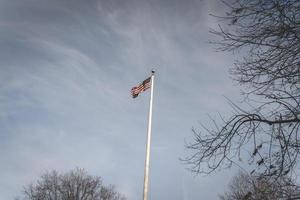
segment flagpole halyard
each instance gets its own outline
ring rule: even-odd
[[[146,154],[145,164],[144,175],[144,181],[143,196],[143,200],[147,200],[148,198],[148,191],[149,173],[150,154],[151,141],[151,137],[152,119],[152,115],[153,97],[154,80],[154,76],[155,72],[156,71],[152,70],[151,79],[151,84],[150,101],[149,106],[148,125],[147,135]]]

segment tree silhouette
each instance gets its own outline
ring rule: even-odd
[[[299,133],[300,121],[300,0],[236,0],[231,3],[223,2],[229,10],[224,17],[218,17],[229,25],[219,25],[219,30],[211,30],[212,34],[218,36],[219,40],[212,42],[218,45],[218,49],[222,51],[231,51],[235,53],[241,53],[230,72],[233,78],[243,89],[244,101],[250,109],[244,109],[230,101],[234,114],[228,118],[220,116],[221,123],[213,120],[214,128],[203,127],[202,131],[193,130],[194,134],[194,140],[186,145],[192,154],[183,160],[189,165],[192,171],[198,173],[210,173],[221,167],[229,167],[241,159],[245,160],[254,167],[252,173],[262,176],[284,176],[291,173],[297,163],[300,149]]]
[[[34,184],[29,185],[24,188],[24,192],[22,198],[25,200],[126,200],[126,198],[118,192],[116,190],[114,186],[104,186],[100,177],[88,175],[86,171],[82,169],[77,169],[64,174],[59,174],[56,170],[48,173],[43,174],[38,181]]]

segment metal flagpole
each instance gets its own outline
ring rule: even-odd
[[[148,188],[149,170],[150,153],[151,135],[151,131],[152,117],[152,113],[153,95],[154,79],[154,75],[155,71],[153,70],[152,69],[151,82],[151,87],[150,100],[148,122],[147,142],[146,149],[145,170],[144,168],[144,183],[143,196],[143,200],[147,200],[148,198]]]

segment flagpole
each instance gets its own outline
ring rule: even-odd
[[[153,96],[154,78],[155,71],[153,70],[152,69],[151,80],[151,86],[150,101],[149,108],[148,125],[147,137],[146,152],[145,166],[144,173],[144,183],[143,196],[143,200],[147,200],[148,198],[148,189],[149,171],[150,151],[151,140],[151,136],[152,118],[152,112]]]

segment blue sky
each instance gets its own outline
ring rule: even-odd
[[[0,199],[12,199],[20,194],[23,186],[33,182],[45,171],[55,169],[64,172],[78,167],[85,168],[90,174],[102,176],[106,183],[112,183],[131,200],[141,199],[142,193],[149,92],[144,93],[134,100],[130,95],[130,89],[149,76],[152,68],[157,71],[154,95],[153,126],[150,181],[150,199],[162,200],[171,199],[176,200],[217,199],[218,195],[224,191],[235,170],[219,172],[210,176],[196,176],[187,171],[178,158],[188,155],[184,148],[184,142],[192,138],[191,127],[198,127],[198,122],[209,123],[207,114],[228,113],[230,109],[224,96],[234,99],[239,96],[239,89],[229,77],[228,71],[234,56],[216,51],[208,42],[212,37],[209,33],[209,28],[217,27],[218,21],[208,14],[224,12],[221,4],[215,1],[143,0],[130,1],[66,0],[0,0],[0,175]]]

